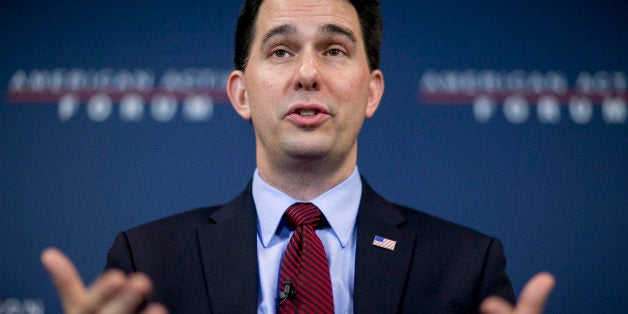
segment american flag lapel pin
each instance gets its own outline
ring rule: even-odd
[[[393,251],[394,250],[396,245],[396,241],[389,239],[376,235],[373,240],[372,245],[383,248]]]

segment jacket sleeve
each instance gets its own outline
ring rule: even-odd
[[[495,295],[504,298],[512,304],[516,304],[516,300],[511,283],[506,273],[506,261],[502,243],[497,238],[492,238],[488,246],[483,267],[477,298],[480,304],[487,297]]]
[[[123,232],[118,234],[113,244],[109,250],[107,256],[107,260],[105,270],[111,269],[113,268],[121,270],[128,274],[136,271],[135,265],[133,260],[133,256],[126,233]]]

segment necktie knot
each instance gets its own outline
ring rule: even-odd
[[[303,225],[309,225],[316,229],[316,228],[320,228],[325,225],[326,221],[325,218],[319,209],[314,204],[310,203],[295,203],[288,208],[284,214],[284,219],[294,228]]]

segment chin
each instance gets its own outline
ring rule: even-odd
[[[321,145],[321,143],[307,143],[301,142],[296,145],[292,145],[284,151],[292,158],[302,160],[316,160],[323,159],[331,154],[330,149],[325,145]]]
[[[310,160],[312,161],[324,159],[325,157],[329,155],[328,152],[326,152],[315,150],[300,150],[298,151],[294,151],[288,152],[289,156],[294,159],[306,161]]]

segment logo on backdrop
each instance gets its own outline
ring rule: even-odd
[[[164,123],[180,118],[190,122],[203,122],[211,119],[215,103],[224,103],[228,101],[225,88],[230,71],[221,71],[208,68],[191,68],[179,71],[171,69],[157,77],[151,69],[119,70],[107,68],[98,70],[74,68],[70,69],[58,68],[50,70],[17,70],[11,77],[7,90],[7,102],[29,104],[55,104],[57,108],[57,116],[60,121],[69,121],[83,115],[95,122],[101,122],[113,119],[119,119],[126,122],[138,122],[148,119]]]
[[[577,124],[586,125],[598,114],[606,124],[625,124],[628,117],[626,88],[627,84],[625,72],[617,71],[580,72],[572,82],[562,72],[550,71],[544,73],[537,71],[528,72],[521,70],[510,71],[482,70],[446,70],[440,71],[430,70],[423,73],[419,85],[419,102],[430,105],[473,105],[473,116],[478,123],[486,123],[497,117],[500,111],[505,119],[512,124],[520,124],[534,118],[544,124],[556,124],[568,119]],[[598,106],[602,110],[594,110]]]

